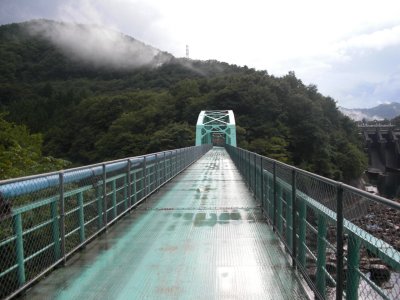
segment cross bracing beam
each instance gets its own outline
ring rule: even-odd
[[[236,128],[234,115],[232,110],[206,110],[200,112],[197,123],[196,128],[196,145],[208,144],[212,144],[214,140],[218,137],[219,141],[221,137],[225,137],[225,143],[236,147]]]

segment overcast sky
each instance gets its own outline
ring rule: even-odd
[[[240,0],[54,0],[0,0],[0,23],[3,24],[41,18],[102,25],[115,29],[178,57],[185,56],[185,45],[189,45],[191,59],[215,59],[238,65],[246,65],[279,76],[293,70],[305,84],[315,83],[321,92],[334,98],[340,106],[351,108],[358,107],[370,107],[390,101],[400,102],[400,0],[380,0],[369,1],[343,0],[326,1],[322,0]]]

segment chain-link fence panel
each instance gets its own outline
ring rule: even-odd
[[[351,209],[346,212],[346,219],[351,221],[345,222],[345,250],[346,259],[345,263],[346,275],[346,292],[349,297],[365,299],[400,299],[400,211],[396,208],[394,204],[385,199],[379,199],[378,197],[358,192],[353,189],[345,189],[344,196],[344,201]],[[358,210],[351,208],[357,206]]]
[[[294,168],[292,168],[296,175],[296,192],[295,196],[296,218],[297,218],[295,228],[297,240],[295,252],[298,265],[309,284],[316,293],[317,298],[326,298],[331,299],[335,298],[336,293],[341,293],[342,285],[341,283],[342,279],[337,275],[343,273],[342,261],[342,250],[338,251],[337,244],[342,235],[337,226],[338,200],[338,184],[331,180]],[[340,286],[337,291],[338,280]]]
[[[22,181],[14,180],[4,181],[0,188],[0,267],[0,297],[4,297],[28,282],[35,279],[43,270],[55,264],[60,259],[58,206],[59,194],[59,181],[60,175],[56,173],[29,177]]]
[[[282,241],[286,246],[287,248],[291,250],[292,238],[292,205],[292,173],[290,169],[282,165],[275,165],[276,187],[276,193],[275,197],[276,211],[275,223],[276,227],[276,232],[279,234]]]

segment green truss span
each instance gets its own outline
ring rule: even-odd
[[[200,112],[197,123],[196,128],[196,146],[204,144],[211,144],[220,145],[225,144],[237,147],[236,138],[236,128],[234,115],[232,110],[206,110]]]

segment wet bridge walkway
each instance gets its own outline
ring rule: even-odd
[[[250,193],[229,156],[223,148],[214,148],[204,156],[113,226],[104,234],[70,259],[65,268],[60,268],[29,290],[24,297],[28,299],[216,299],[300,299],[305,298],[297,276],[293,272],[276,236],[262,218],[260,208]]]

